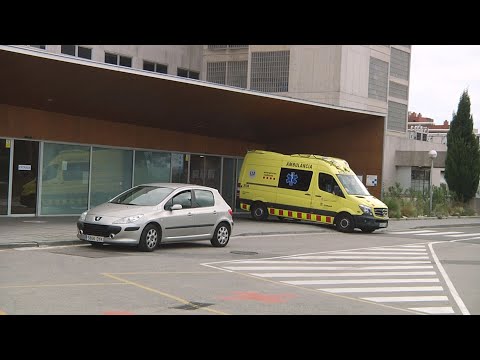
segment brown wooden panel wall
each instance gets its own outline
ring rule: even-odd
[[[38,140],[43,140],[92,144],[139,148],[156,149],[172,151],[239,156],[244,156],[248,149],[265,148],[264,144],[254,143],[223,138],[216,138],[164,130],[156,128],[119,123],[44,111],[0,104],[0,136],[21,138],[28,137]]]
[[[371,194],[379,198],[381,194],[382,169],[383,155],[384,121],[382,118],[374,119],[370,118],[368,120],[360,123],[350,123],[349,126],[332,129],[327,132],[320,133],[313,135],[283,139],[279,139],[274,143],[269,144],[269,150],[276,151],[283,153],[303,153],[314,154],[337,157],[345,159],[353,170],[359,175],[363,175],[363,182],[365,185],[366,175],[377,175],[378,185],[375,187],[367,187]]]

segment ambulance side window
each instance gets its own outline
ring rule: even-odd
[[[281,168],[278,185],[279,188],[283,188],[301,191],[308,191],[313,173],[312,171],[301,170],[292,168]]]
[[[319,189],[326,192],[339,196],[344,197],[344,196],[333,176],[323,173],[319,173],[318,184]]]

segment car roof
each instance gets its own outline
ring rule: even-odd
[[[217,190],[214,188],[194,184],[178,183],[143,183],[145,184],[140,184],[137,186],[148,186],[165,187],[170,188],[175,190],[181,188],[186,187],[200,189]]]

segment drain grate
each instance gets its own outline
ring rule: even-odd
[[[207,303],[193,302],[188,303],[190,304],[180,305],[182,306],[171,307],[172,309],[187,310],[196,310],[200,308],[208,307],[215,304],[211,303]]]
[[[229,252],[233,254],[244,255],[257,255],[258,253],[259,252],[247,251],[231,251]]]

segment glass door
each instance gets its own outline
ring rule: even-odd
[[[10,165],[10,158],[11,146],[12,140],[8,139],[0,139],[0,215],[8,215],[8,199],[9,187]]]
[[[23,140],[14,140],[13,147],[13,162],[12,181],[11,204],[11,215],[22,214],[36,215],[37,193],[38,159],[39,151],[39,143],[35,141]]]

